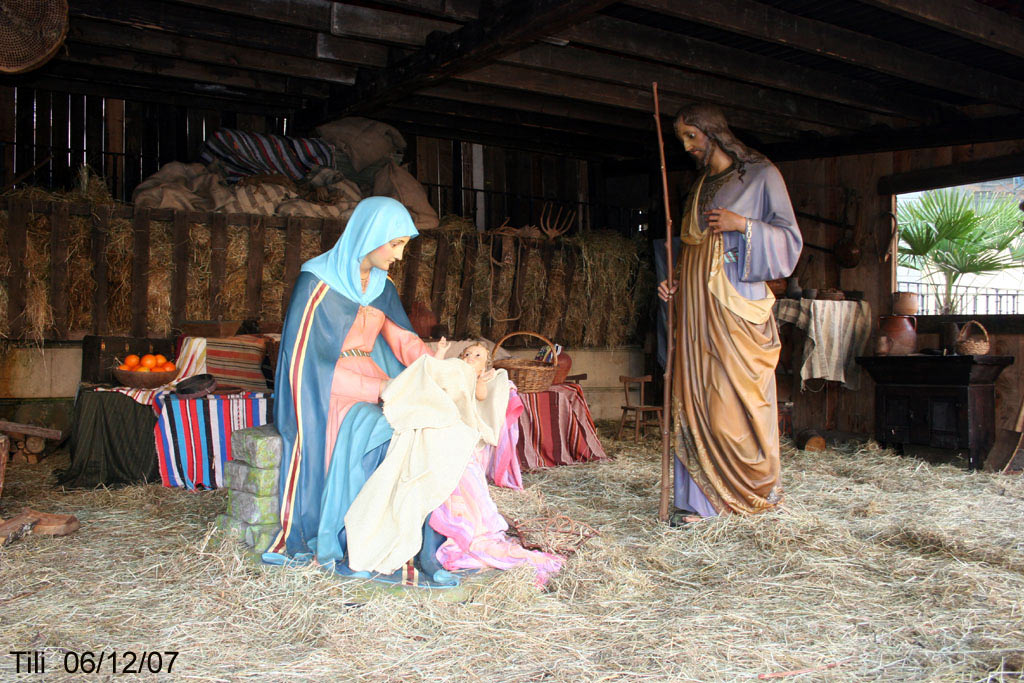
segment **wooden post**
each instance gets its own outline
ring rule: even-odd
[[[440,321],[442,310],[447,281],[447,274],[450,249],[450,237],[445,233],[440,231],[437,235],[437,243],[431,291],[431,308]]]
[[[8,322],[10,338],[17,339],[24,335],[26,320],[24,314],[26,293],[25,288],[26,275],[24,262],[26,251],[27,228],[29,213],[29,203],[24,200],[11,200],[8,205],[8,224],[7,233],[8,255],[10,262],[10,274],[7,280],[8,302]]]
[[[54,339],[66,339],[68,334],[68,299],[67,295],[68,257],[67,243],[68,239],[68,204],[64,202],[52,202],[50,216],[51,234],[50,289],[49,293],[50,303],[53,313],[53,326],[51,333]]]
[[[408,310],[415,301],[415,289],[419,271],[421,266],[423,238],[411,240],[406,249],[405,258],[407,264],[405,269],[403,286],[400,295],[404,307]]]
[[[124,179],[125,175],[124,148],[124,100],[118,99],[105,99],[105,127],[104,172],[110,186],[112,196],[118,199],[125,199],[125,190]]]
[[[133,246],[131,302],[132,308],[132,336],[143,338],[148,336],[148,292],[150,249],[150,209],[137,207],[134,211],[133,224]]]
[[[338,218],[324,218],[322,222],[321,239],[320,245],[321,253],[328,251],[333,247],[339,238],[344,228],[344,223]]]
[[[248,229],[248,242],[249,256],[247,264],[246,303],[246,318],[251,319],[259,319],[260,315],[263,279],[264,252],[265,240],[265,222],[261,216],[250,215]]]
[[[92,332],[96,335],[105,335],[108,331],[108,285],[107,238],[109,227],[111,208],[106,205],[97,205],[94,210],[94,221],[90,236],[92,261],[93,261],[93,276],[95,283],[93,300],[92,323]]]
[[[188,212],[176,210],[173,215],[172,232],[172,264],[171,287],[171,313],[172,329],[180,331],[182,322],[186,316],[189,261],[189,225]]]
[[[210,260],[211,274],[209,285],[210,315],[211,320],[222,320],[225,316],[225,304],[223,293],[226,273],[227,247],[227,215],[223,213],[213,213],[210,217],[210,234],[211,256]]]
[[[286,223],[285,248],[285,270],[284,275],[285,285],[281,311],[283,320],[289,303],[292,290],[301,268],[301,241],[302,219],[296,216],[288,216]]]

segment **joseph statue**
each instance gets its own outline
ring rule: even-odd
[[[675,298],[675,344],[671,404],[675,510],[670,523],[681,525],[726,512],[755,513],[774,508],[781,500],[779,444],[775,375],[780,349],[778,330],[772,311],[774,298],[764,281],[791,275],[802,249],[802,239],[783,178],[777,168],[762,155],[736,140],[718,107],[694,104],[679,111],[674,124],[675,132],[701,173],[690,190],[680,222],[681,251],[673,277],[658,286],[661,299]]]

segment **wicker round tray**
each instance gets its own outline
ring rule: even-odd
[[[165,385],[177,378],[178,370],[163,372],[149,372],[127,371],[115,368],[113,371],[115,377],[121,385],[133,388],[142,389],[154,389]]]
[[[551,363],[529,359],[517,358],[510,358],[493,362],[493,368],[507,370],[510,379],[516,386],[520,393],[534,393],[547,390],[551,386],[557,367],[558,356],[556,353]],[[550,348],[555,349],[554,344],[546,338],[536,333],[521,331],[510,333],[501,338],[495,346],[492,355],[496,354],[502,343],[511,337],[519,335],[526,335],[536,337],[545,342]]]

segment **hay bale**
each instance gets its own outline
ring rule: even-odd
[[[250,316],[246,308],[246,295],[248,272],[248,263],[250,256],[248,226],[229,225],[227,229],[228,237],[226,251],[226,263],[224,284],[221,293],[224,305],[225,318],[229,320],[243,320]]]
[[[72,216],[69,222],[67,294],[68,298],[68,330],[71,335],[90,332],[92,327],[92,317],[93,301],[96,283],[93,274],[93,263],[91,249],[91,237],[92,221],[91,217]]]
[[[170,337],[172,332],[171,299],[171,284],[173,264],[172,252],[173,246],[173,223],[152,221],[150,225],[150,248],[147,293],[147,307],[148,335],[155,337]]]
[[[211,259],[211,231],[208,225],[200,223],[190,223],[188,230],[189,240],[188,260],[189,259],[185,318],[189,320],[206,320],[210,319],[211,304],[210,299]]]
[[[225,463],[224,468],[224,478],[225,486],[233,490],[252,494],[256,496],[278,495],[279,473],[278,468],[264,469],[257,468],[237,460],[233,460]]]

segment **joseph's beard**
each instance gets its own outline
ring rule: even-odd
[[[702,149],[691,152],[691,155],[695,161],[699,169],[703,169],[707,167],[710,161],[712,150],[712,142],[709,138]]]

